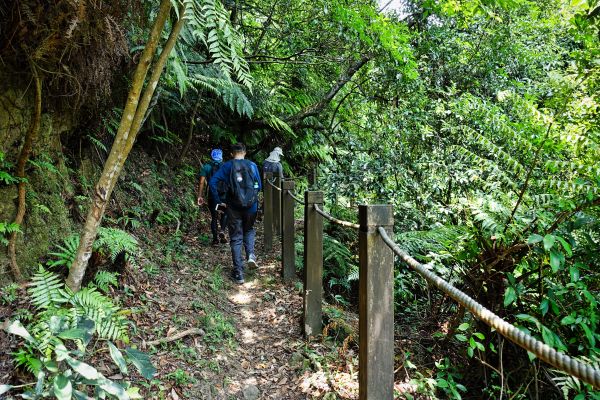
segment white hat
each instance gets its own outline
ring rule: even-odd
[[[272,153],[275,153],[279,155],[279,156],[283,156],[284,155],[282,149],[280,147],[276,147],[274,148]]]

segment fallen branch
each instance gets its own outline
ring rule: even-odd
[[[196,335],[203,336],[205,333],[203,329],[197,328],[191,328],[189,329],[169,337],[159,339],[146,342],[145,340],[143,343],[143,347],[153,345],[157,345],[163,343],[168,343],[180,339],[189,335]]]

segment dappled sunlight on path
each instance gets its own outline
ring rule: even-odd
[[[293,353],[303,346],[299,320],[302,307],[302,301],[299,293],[290,286],[284,286],[279,278],[280,264],[277,260],[262,259],[260,268],[246,271],[246,283],[242,285],[231,284],[228,291],[228,298],[238,311],[236,321],[238,347],[235,351],[239,367],[230,378],[230,384],[226,389],[228,395],[232,395],[236,398],[285,399],[306,399],[299,386],[295,384],[296,374],[290,362]]]

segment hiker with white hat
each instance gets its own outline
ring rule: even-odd
[[[279,147],[275,147],[263,164],[263,178],[267,172],[272,172],[274,176],[278,176],[283,179],[283,168],[279,158],[283,156],[283,150]]]

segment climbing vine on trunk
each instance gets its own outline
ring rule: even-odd
[[[18,194],[18,201],[17,212],[13,223],[21,226],[26,212],[26,203],[25,199],[27,182],[26,178],[25,167],[30,156],[34,142],[38,136],[41,119],[42,97],[42,81],[32,61],[31,66],[35,88],[35,96],[34,111],[31,120],[17,163],[16,170],[16,174],[19,179],[17,186]],[[12,273],[15,278],[20,281],[23,279],[22,273],[16,258],[16,241],[18,232],[11,232],[8,248]]]

